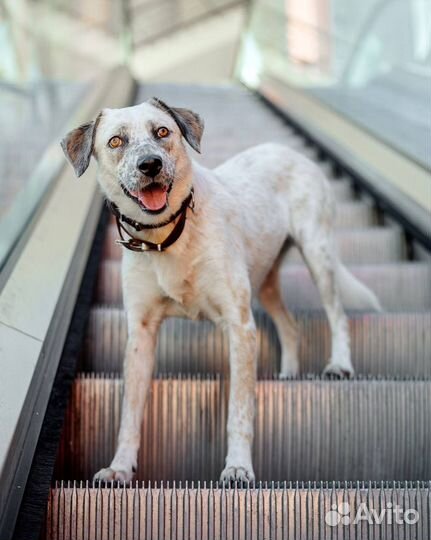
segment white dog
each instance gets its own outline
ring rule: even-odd
[[[253,481],[252,449],[256,371],[256,329],[250,302],[255,292],[277,327],[282,348],[281,371],[284,376],[298,374],[296,322],[283,305],[280,295],[279,266],[287,247],[293,244],[298,247],[319,290],[332,332],[332,355],[324,372],[344,376],[352,376],[348,327],[341,299],[350,307],[379,309],[378,299],[342,265],[335,251],[332,230],[334,207],[330,185],[316,165],[290,148],[276,144],[263,144],[241,153],[212,171],[191,160],[185,148],[184,139],[198,152],[203,129],[202,119],[191,110],[170,107],[156,98],[136,106],[116,110],[104,109],[95,121],[72,130],[61,143],[78,176],[84,173],[93,154],[97,160],[99,182],[117,217],[124,250],[122,265],[122,286],[128,325],[128,338],[124,367],[125,385],[118,445],[112,464],[95,475],[96,480],[130,481],[136,469],[144,404],[153,372],[157,333],[164,318],[171,316],[209,319],[226,329],[230,345],[230,392],[227,428],[228,451],[221,481]]]

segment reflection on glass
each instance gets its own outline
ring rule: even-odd
[[[41,159],[50,144],[59,139],[66,121],[102,70],[121,61],[122,52],[119,43],[120,27],[117,10],[119,3],[108,0],[85,2],[18,0],[3,0],[0,4],[0,123],[2,133],[2,143],[0,148],[0,268],[4,262],[6,256],[49,184],[49,175],[40,171]]]
[[[430,130],[431,118],[431,3],[427,0],[295,0],[256,0],[244,39],[239,63],[240,77],[248,84],[257,87],[263,78],[272,77],[303,89],[384,140],[426,167],[431,167]]]

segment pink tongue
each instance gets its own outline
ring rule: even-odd
[[[139,200],[143,206],[148,209],[154,211],[162,209],[166,205],[167,199],[167,191],[160,186],[152,186],[144,190],[136,192],[132,192],[132,195],[139,199]]]

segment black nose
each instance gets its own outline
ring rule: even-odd
[[[158,156],[154,155],[150,155],[139,159],[137,165],[138,169],[144,174],[149,177],[153,178],[159,173],[162,168],[162,160]]]

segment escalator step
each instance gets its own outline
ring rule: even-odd
[[[377,224],[377,216],[375,210],[371,204],[361,201],[347,201],[337,205],[335,219],[335,227],[341,229],[348,229],[366,227],[370,227]]]
[[[368,265],[351,266],[353,273],[376,293],[384,309],[391,311],[410,311],[429,310],[431,306],[431,265],[417,262]],[[292,265],[284,266],[281,275],[284,296],[286,303],[292,310],[299,309],[321,309],[320,297],[307,269],[302,265]],[[121,305],[122,299],[120,273],[121,267],[119,261],[104,261],[100,266],[98,282],[94,300],[101,304]]]
[[[429,310],[431,306],[431,265],[420,263],[393,263],[390,264],[351,266],[353,273],[362,282],[375,292],[380,301],[384,311],[397,311],[404,310],[409,311]],[[283,285],[283,296],[287,306],[292,308],[313,309],[321,308],[321,303],[318,291],[308,272],[299,265],[290,265],[283,268],[281,275],[281,281]]]
[[[399,314],[380,314],[354,315],[350,319],[352,361],[357,374],[393,376],[431,377],[431,313],[403,313]],[[193,321],[176,318],[164,320],[158,337],[157,354],[157,373],[228,373],[228,345],[226,333],[208,321]],[[117,308],[93,308],[90,314],[83,367],[86,371],[103,372],[121,372],[127,336],[125,311]],[[324,315],[297,314],[299,326],[299,348],[300,368],[302,373],[320,373],[330,355],[330,337],[329,326]],[[271,376],[279,371],[280,349],[275,327],[268,316],[260,310],[254,313],[258,330],[258,371],[260,378]]]
[[[257,382],[257,411],[254,450],[254,464],[257,481],[363,480],[411,480],[431,477],[431,381],[369,379],[345,381],[307,380],[269,380]],[[138,461],[137,479],[154,481],[189,480],[217,480],[222,469],[225,455],[228,379],[195,377],[153,379],[142,427],[142,441]],[[74,384],[58,461],[56,479],[88,480],[99,469],[108,465],[112,459],[119,425],[123,383],[121,378],[89,375],[78,377]]]
[[[328,485],[324,484],[308,484],[262,485],[255,488],[224,488],[211,484],[186,484],[117,486],[106,488],[95,487],[90,484],[60,484],[51,490],[48,507],[45,540],[79,539],[120,540],[168,539],[189,540],[329,540],[345,538],[352,540],[397,539],[424,540],[430,537],[430,484],[426,482],[412,483],[385,483]],[[400,513],[397,521],[393,512],[396,507]]]
[[[353,199],[354,195],[350,184],[347,179],[338,179],[331,182],[331,186],[336,200],[342,202],[348,201]]]
[[[377,227],[373,228],[369,228],[345,230],[339,230],[336,235],[338,251],[343,262],[347,264],[373,264],[395,262],[399,261],[405,258],[405,244],[400,231],[395,228],[385,227]],[[302,259],[298,250],[293,247],[286,256],[289,262],[303,263]]]
[[[405,254],[403,238],[399,230],[395,228],[385,227],[345,230],[339,230],[336,235],[340,256],[344,262],[354,264],[362,264],[395,262],[404,258]],[[108,228],[104,244],[103,255],[104,259],[121,259],[122,249],[116,242],[119,237],[116,225],[112,224]],[[287,255],[287,259],[291,262],[302,262],[299,252],[296,248],[292,248]]]

